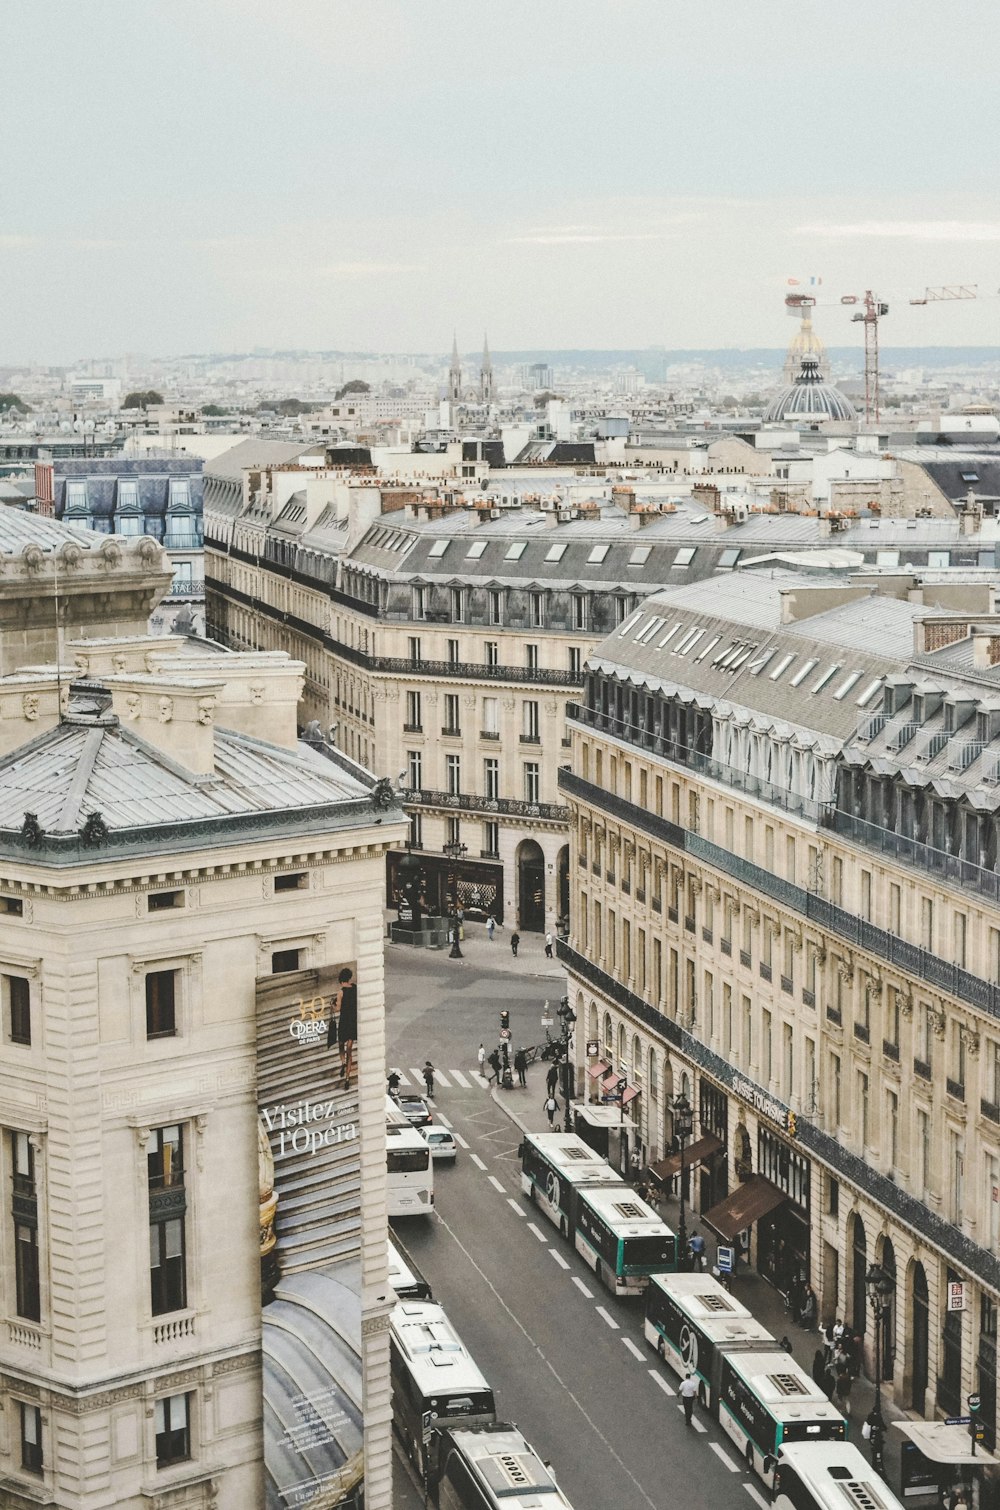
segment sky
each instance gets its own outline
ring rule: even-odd
[[[104,356],[282,348],[433,352],[477,347],[487,329],[493,349],[784,346],[794,329],[782,308],[789,278],[821,277],[815,325],[830,346],[858,340],[840,296],[875,290],[892,305],[881,335],[889,345],[1000,344],[1000,136],[995,129],[1000,56],[995,0],[581,0],[89,0],[6,0],[0,109],[5,147],[0,181],[0,365]],[[927,286],[975,282],[980,300],[911,307]]]

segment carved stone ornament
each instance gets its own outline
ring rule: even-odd
[[[547,700],[545,703],[545,713],[550,716],[555,716],[559,709],[559,704],[554,700]]]
[[[24,693],[22,700],[22,705],[23,717],[29,721],[36,721],[39,716],[40,697],[38,693]]]
[[[516,706],[515,698],[503,698],[502,704],[505,711],[509,712],[513,712]]]
[[[946,1026],[946,1017],[943,1010],[928,1004],[926,1009],[928,1021],[935,1037],[942,1040],[945,1036]]]
[[[250,687],[249,691],[251,704],[258,705],[264,703],[265,689],[263,685],[257,684]]]
[[[82,844],[86,847],[97,847],[106,843],[109,837],[109,830],[100,811],[95,811],[87,817],[80,834]]]
[[[974,1028],[963,1023],[960,1027],[961,1038],[970,1057],[977,1058],[980,1050],[981,1041],[979,1032]]]
[[[853,957],[849,955],[845,958],[837,958],[837,973],[842,981],[846,983],[852,983],[854,975],[854,964]]]
[[[41,846],[44,837],[36,813],[26,811],[21,830],[22,839],[31,848],[37,848]]]
[[[905,994],[898,992],[897,997],[901,1017],[905,1020],[909,1020],[912,1018],[914,1009],[914,1000],[912,994]]]
[[[140,716],[141,712],[141,699],[139,694],[131,693],[126,696],[125,702],[126,706],[126,717],[131,721],[137,720]]]

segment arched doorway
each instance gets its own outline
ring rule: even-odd
[[[556,915],[557,929],[562,932],[568,932],[569,924],[570,900],[569,877],[569,845],[564,845],[559,851],[557,859]]]
[[[894,1377],[895,1351],[895,1287],[897,1280],[897,1273],[894,1247],[890,1238],[886,1236],[882,1241],[879,1262],[894,1284],[891,1297],[882,1309],[881,1338],[882,1380],[890,1383]]]
[[[909,1407],[923,1414],[928,1380],[929,1306],[927,1279],[922,1263],[914,1261],[910,1276],[910,1299],[912,1315],[912,1347]]]
[[[523,840],[517,849],[518,891],[517,914],[519,928],[523,931],[543,932],[545,927],[545,874],[543,853],[538,843],[532,840]]]
[[[855,1335],[864,1337],[867,1323],[867,1295],[865,1281],[867,1270],[867,1241],[863,1221],[858,1213],[854,1213],[851,1219],[851,1243],[852,1265],[851,1290],[851,1328]]]

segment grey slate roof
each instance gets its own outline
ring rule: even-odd
[[[314,442],[310,444],[284,442],[258,438],[251,438],[240,442],[205,464],[205,476],[230,481],[241,481],[244,468],[276,466],[294,462],[303,456],[325,455],[324,443]]]

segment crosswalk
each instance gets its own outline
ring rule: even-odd
[[[457,1069],[442,1070],[435,1067],[434,1072],[435,1085],[444,1088],[456,1086],[465,1090],[475,1087],[486,1089],[489,1081],[477,1071],[464,1071]],[[410,1066],[408,1069],[396,1068],[402,1086],[423,1092],[425,1082],[422,1069]]]

